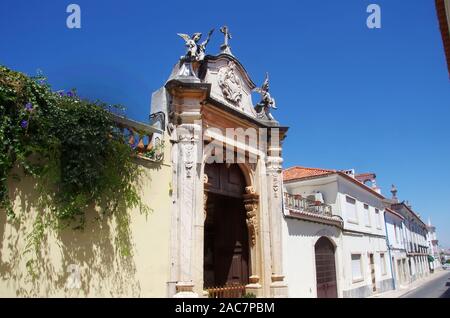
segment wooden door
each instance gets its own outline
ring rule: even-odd
[[[208,193],[207,219],[205,222],[205,255],[204,274],[208,274],[208,279],[204,279],[205,284],[216,286],[239,285],[243,285],[248,284],[249,272],[249,255],[248,232],[246,222],[246,213],[242,197],[245,189],[245,180],[240,169],[237,165],[213,164],[205,166],[205,172],[208,177],[208,182],[205,188]],[[212,262],[206,263],[206,259],[212,259]]]
[[[334,247],[330,240],[322,236],[317,242],[315,246],[316,279],[317,291],[317,298],[337,298],[337,286],[336,275]]]
[[[376,286],[375,269],[374,258],[373,254],[370,254],[369,257],[370,266],[371,278],[372,282],[373,292],[376,292]]]
[[[218,196],[220,211],[216,210],[214,223],[216,231],[215,240],[215,246],[216,262],[215,266],[216,280],[216,284],[220,286],[242,284],[248,284],[248,235],[245,220],[245,213],[242,200],[222,196]]]

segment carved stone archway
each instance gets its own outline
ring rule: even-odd
[[[257,156],[257,162],[246,162],[239,165],[246,179],[246,188],[243,197],[249,238],[250,260],[249,283],[246,290],[260,297],[287,297],[287,285],[284,279],[282,261],[282,171],[281,142],[287,132],[287,127],[281,127],[275,120],[263,120],[255,116],[251,93],[255,86],[241,64],[231,55],[221,54],[205,58],[199,82],[194,82],[178,77],[170,78],[161,94],[159,101],[165,103],[171,119],[170,124],[173,194],[171,225],[170,280],[168,284],[169,295],[177,297],[192,297],[201,296],[203,291],[204,232],[205,210],[209,203],[205,187],[204,170],[205,158],[199,158],[195,155],[205,156],[206,150],[200,150],[215,139],[222,145],[231,145],[236,153]],[[235,76],[239,76],[243,93],[238,108],[224,97],[218,77],[218,71],[222,66],[227,65],[230,60],[236,64]],[[251,144],[244,147],[241,142],[235,143],[233,136],[229,137],[226,133],[227,128],[244,130],[256,129],[258,140],[264,142],[262,147]],[[209,131],[205,128],[212,128],[216,131]]]

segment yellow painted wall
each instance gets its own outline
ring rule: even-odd
[[[0,297],[166,297],[169,272],[170,197],[171,169],[168,163],[170,156],[170,144],[166,142],[165,163],[159,164],[151,163],[138,159],[137,163],[142,167],[144,172],[141,177],[141,191],[143,200],[153,211],[146,216],[140,213],[139,209],[128,210],[124,215],[129,216],[130,226],[130,240],[132,247],[132,257],[123,257],[117,249],[114,243],[117,231],[116,222],[113,216],[101,218],[95,208],[89,209],[84,230],[65,229],[57,232],[51,231],[42,245],[39,260],[34,267],[40,271],[34,281],[27,271],[26,262],[34,255],[24,253],[27,233],[30,232],[35,213],[37,213],[34,181],[30,178],[23,178],[20,182],[10,180],[11,195],[15,197],[15,212],[22,219],[17,225],[7,221],[5,212],[0,210]],[[71,263],[79,268],[81,289],[70,289],[66,288]]]

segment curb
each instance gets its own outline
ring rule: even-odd
[[[436,271],[435,272],[429,276],[428,277],[417,280],[410,284],[406,289],[402,291],[397,289],[395,290],[388,291],[384,293],[373,295],[366,298],[401,298],[414,291],[425,284],[439,278],[441,276],[445,276],[440,274],[444,274],[448,271],[440,269],[442,270]],[[414,286],[410,285],[414,284]],[[393,294],[390,296],[388,295]]]

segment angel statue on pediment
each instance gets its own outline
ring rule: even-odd
[[[180,69],[178,73],[179,76],[190,77],[197,78],[192,68],[192,63],[202,61],[205,56],[206,47],[214,30],[213,28],[208,34],[207,39],[201,43],[199,43],[203,33],[195,33],[191,36],[182,33],[178,33],[179,36],[184,39],[186,48],[186,54],[180,58]]]
[[[211,29],[208,34],[206,40],[199,44],[199,42],[202,36],[202,33],[195,33],[190,37],[189,35],[180,33],[176,34],[185,40],[185,45],[187,49],[186,55],[180,58],[183,60],[191,62],[198,61],[202,61],[205,56],[206,47],[210,40],[211,36],[215,29]]]
[[[261,94],[261,101],[257,104],[255,105],[255,109],[258,115],[258,117],[261,117],[263,111],[269,120],[273,120],[274,119],[270,112],[270,109],[277,109],[275,101],[275,99],[270,95],[269,90],[269,75],[270,74],[266,73],[266,77],[264,82],[262,86],[254,89],[257,93]]]
[[[198,46],[198,42],[201,38],[202,34],[200,33],[194,33],[191,38],[188,34],[177,33],[180,37],[184,39],[186,48],[187,50],[185,56],[183,56],[179,59],[183,61],[190,62],[195,61],[197,57]]]

